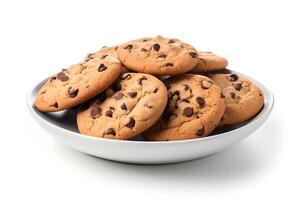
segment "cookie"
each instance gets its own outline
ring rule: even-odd
[[[120,46],[117,51],[118,52],[118,56],[123,65],[132,70],[138,72],[147,73],[157,75],[172,75],[184,73],[190,70],[195,67],[198,62],[198,55],[196,50],[192,46],[181,41],[177,39],[169,39],[158,36],[154,38],[144,38],[128,42]]]
[[[228,63],[228,61],[224,58],[217,55],[211,52],[198,52],[198,61],[197,65],[190,71],[196,73],[209,71],[220,70],[224,69],[227,67]]]
[[[224,114],[221,119],[219,125],[220,127],[224,126],[235,125],[245,121],[251,118],[259,112],[262,108],[264,104],[264,99],[262,91],[253,83],[245,78],[235,74],[210,74],[209,77],[218,85],[222,88],[222,92],[225,97],[225,102],[226,106]]]
[[[152,75],[139,73],[125,73],[117,83],[87,104],[80,107],[77,116],[77,124],[80,133],[98,137],[116,139],[129,139],[139,134],[147,129],[157,121],[162,113],[167,103],[167,89],[161,81]]]
[[[85,58],[83,62],[83,63],[91,59],[95,58],[99,58],[104,57],[108,55],[111,55],[115,57],[118,57],[117,51],[118,47],[116,44],[115,46],[107,47],[108,46],[101,47],[103,48],[93,53],[89,53]],[[129,70],[128,68],[127,68],[123,65],[121,65],[121,72],[122,74],[130,71]]]
[[[225,101],[221,93],[221,88],[215,84],[212,80],[207,77],[199,75],[183,74],[185,75],[178,75],[166,80],[166,84],[168,89],[169,99],[168,104],[163,115],[157,123],[147,131],[143,133],[143,137],[147,140],[161,141],[190,139],[208,136],[218,124],[225,110]]]
[[[113,56],[103,54],[101,57],[91,58],[80,64],[73,65],[67,69],[63,69],[62,71],[55,75],[50,78],[42,87],[39,91],[36,97],[35,104],[34,104],[37,109],[44,112],[51,112],[58,111],[72,107],[77,105],[95,96],[100,93],[107,88],[117,79],[121,72],[121,64],[117,58]]]

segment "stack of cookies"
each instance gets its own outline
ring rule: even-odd
[[[236,125],[250,119],[260,111],[264,103],[264,98],[261,90],[251,81],[225,70],[228,63],[226,59],[209,52],[199,52],[192,46],[177,39],[172,39],[159,36],[153,38],[144,38],[131,41],[121,45],[110,47],[104,47],[100,50],[87,56],[81,63],[73,65],[50,77],[38,92],[35,102],[35,107],[42,112],[54,112],[64,110],[78,105],[77,124],[80,133],[91,136],[114,139],[126,140],[142,135],[145,140],[156,141],[183,140],[209,136],[217,128]]]

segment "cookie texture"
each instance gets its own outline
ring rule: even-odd
[[[190,139],[195,138],[208,136],[218,124],[225,110],[225,101],[221,93],[221,88],[215,84],[212,80],[207,77],[198,75],[185,74],[183,75],[177,75],[166,80],[166,84],[168,89],[168,104],[163,115],[158,122],[147,131],[143,133],[143,137],[147,140],[161,141]]]
[[[198,61],[197,65],[190,71],[193,72],[197,73],[200,72],[204,72],[217,70],[221,70],[226,68],[228,64],[228,61],[224,58],[217,55],[211,52],[198,52]]]
[[[180,74],[188,71],[195,67],[198,62],[198,55],[196,50],[192,46],[181,41],[177,39],[171,39],[158,36],[154,38],[144,38],[128,42],[120,46],[117,51],[118,52],[118,56],[123,65],[132,70],[138,72],[147,73],[157,75],[171,75]]]
[[[101,58],[105,57],[109,55],[118,58],[118,56],[117,51],[119,46],[115,45],[116,46],[112,46],[108,47],[106,46],[103,47],[99,50],[93,53],[89,53],[85,58],[83,62],[85,62],[91,59],[97,58]],[[123,65],[121,65],[121,72],[122,74],[128,72],[130,70]]]
[[[208,76],[218,85],[222,88],[222,92],[225,97],[226,108],[224,113],[219,124],[220,127],[224,126],[235,125],[245,121],[251,118],[259,112],[262,108],[264,104],[264,99],[262,91],[253,83],[245,78],[239,76],[235,74],[212,74]]]
[[[72,107],[77,105],[95,96],[107,88],[117,79],[121,72],[121,64],[119,60],[114,56],[102,54],[102,56],[97,57],[88,59],[82,63],[73,65],[68,68],[63,70],[57,74],[51,77],[42,87],[39,91],[36,97],[35,104],[34,104],[37,109],[44,112],[51,112],[58,111]]]
[[[161,81],[152,75],[140,73],[125,73],[117,83],[95,98],[87,104],[82,105],[79,109],[77,117],[77,123],[80,133],[98,137],[116,139],[129,139],[144,131],[154,124],[158,120],[164,109],[167,103],[167,89]]]

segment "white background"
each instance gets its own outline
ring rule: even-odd
[[[300,9],[296,1],[187,1],[120,1],[106,0],[74,2],[60,1],[8,1],[0,1],[0,106],[0,199],[140,199],[276,199],[299,199],[300,144],[299,117],[299,59],[300,33],[299,29]],[[154,36],[158,34],[169,37],[176,37],[193,45],[200,50],[210,50],[229,59],[229,68],[239,71],[255,78],[267,86],[275,95],[275,108],[270,118],[259,130],[245,140],[223,152],[200,160],[179,164],[159,166],[145,166],[121,164],[103,160],[80,153],[58,143],[41,129],[31,117],[26,107],[26,94],[35,83],[71,64],[79,61],[88,53],[99,49],[104,45],[113,45],[144,36]]]

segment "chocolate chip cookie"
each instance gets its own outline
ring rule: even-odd
[[[198,62],[196,66],[190,71],[195,73],[202,72],[218,70],[221,70],[226,68],[228,64],[228,61],[224,58],[217,55],[211,52],[198,52]]]
[[[120,46],[117,51],[118,52],[118,56],[123,65],[132,70],[138,72],[147,73],[157,75],[173,75],[183,73],[189,71],[197,65],[198,61],[198,54],[196,50],[190,45],[183,42],[177,39],[171,39],[158,36],[154,38],[144,38],[128,42]]]
[[[117,79],[121,72],[121,64],[119,60],[114,56],[103,54],[101,55],[99,52],[100,57],[91,58],[79,64],[73,65],[67,69],[64,69],[60,72],[50,78],[42,87],[39,91],[36,97],[35,104],[34,104],[37,109],[44,112],[51,112],[58,111],[72,107],[77,105],[95,96],[107,88]]]
[[[233,125],[243,122],[251,118],[259,112],[262,108],[264,104],[264,99],[262,91],[253,83],[245,78],[239,76],[235,74],[210,74],[209,77],[218,85],[222,88],[222,92],[225,97],[225,102],[226,106],[224,114],[221,119],[219,125],[220,127],[224,126]]]
[[[161,118],[155,125],[145,132],[143,133],[143,137],[147,140],[163,141],[174,140],[180,140],[189,139],[208,136],[218,124],[225,110],[225,101],[223,96],[221,93],[221,88],[215,84],[212,80],[204,76],[187,74],[182,75],[178,75],[165,80],[168,90],[169,97],[168,104]]]
[[[126,73],[121,76],[121,80],[117,81],[113,86],[88,103],[81,106],[79,109],[77,117],[77,123],[80,133],[98,137],[116,139],[129,139],[144,131],[154,124],[158,120],[164,109],[167,103],[167,89],[161,81],[152,75],[140,73]]]

